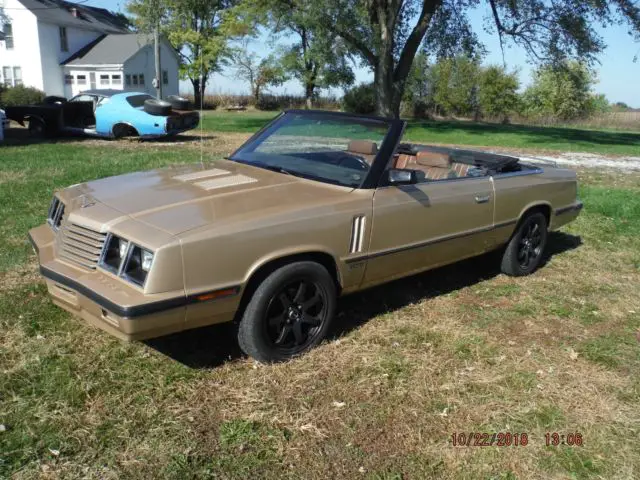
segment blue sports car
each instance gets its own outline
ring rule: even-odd
[[[60,97],[47,97],[41,105],[7,107],[6,116],[23,125],[27,120],[30,133],[34,135],[51,134],[67,132],[110,138],[134,137],[155,138],[177,134],[197,127],[200,121],[198,112],[189,110],[188,100],[178,97],[168,97],[167,101],[159,100],[149,94],[138,92],[125,92],[118,90],[88,90],[68,100]]]

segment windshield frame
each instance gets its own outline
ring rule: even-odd
[[[288,117],[295,115],[305,115],[311,117],[337,118],[342,120],[349,119],[359,122],[376,123],[387,126],[387,131],[381,143],[377,153],[366,175],[358,186],[340,185],[346,188],[367,189],[375,188],[378,184],[381,176],[401,139],[406,122],[399,119],[388,118],[331,111],[315,110],[303,110],[295,109],[282,112],[253,135],[230,155],[226,159],[247,165],[251,165],[260,168],[266,168],[260,164],[242,158],[239,154],[244,149],[255,149],[268,137],[284,125]],[[294,173],[298,176],[319,182],[334,185],[338,184],[326,178],[312,178],[306,175]]]

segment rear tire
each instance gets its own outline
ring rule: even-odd
[[[285,361],[300,355],[319,344],[326,334],[334,315],[336,303],[336,287],[333,279],[327,270],[320,264],[309,261],[302,261],[286,265],[274,271],[257,287],[244,311],[238,330],[238,340],[240,347],[244,352],[258,361],[267,363]]]
[[[37,118],[30,118],[28,126],[28,132],[30,137],[35,138],[40,138],[44,137],[46,132],[46,128],[45,123],[41,120]]]
[[[545,215],[539,212],[534,212],[523,218],[507,246],[502,257],[501,267],[501,271],[506,274],[512,276],[523,276],[528,275],[535,271],[539,266],[542,260],[548,237],[547,222]]]

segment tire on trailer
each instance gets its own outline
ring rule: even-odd
[[[531,274],[539,267],[544,255],[548,235],[546,215],[539,211],[535,211],[528,214],[522,219],[507,246],[503,254],[501,265],[501,271],[506,274],[512,276],[523,276]]]
[[[144,111],[152,115],[165,116],[170,114],[172,110],[172,106],[171,103],[162,100],[154,99],[147,99],[144,103]]]
[[[135,128],[127,124],[120,123],[115,125],[112,130],[114,139],[119,139],[129,137],[138,137],[139,134]]]
[[[43,99],[42,103],[46,105],[60,104],[64,104],[67,103],[67,99],[65,97],[55,96],[48,96]]]
[[[45,122],[41,119],[36,117],[29,117],[28,130],[29,136],[33,138],[40,138],[44,137],[47,132],[46,130],[46,126]]]
[[[337,292],[334,280],[324,266],[312,261],[299,261],[282,266],[267,276],[257,287],[243,312],[238,331],[238,341],[241,349],[247,354],[259,361],[268,363],[288,360],[305,352],[319,344],[325,336],[329,328],[335,312]]]
[[[175,95],[171,95],[166,98],[166,101],[170,103],[173,109],[178,110],[190,110],[190,104],[189,100],[183,97]]]

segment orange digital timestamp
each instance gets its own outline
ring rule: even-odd
[[[454,447],[488,447],[492,446],[505,447],[510,447],[527,446],[529,443],[529,435],[526,433],[502,432],[489,433],[477,432],[455,432],[451,434],[451,442]]]
[[[577,432],[569,433],[547,432],[544,437],[545,437],[545,446],[583,446],[583,437],[581,433]]]

